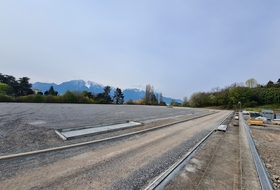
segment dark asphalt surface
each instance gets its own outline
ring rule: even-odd
[[[26,103],[0,103],[0,127],[2,126],[17,127],[12,125],[22,126],[26,124],[45,127],[55,129],[69,128],[100,124],[109,124],[117,122],[123,122],[128,120],[144,122],[156,119],[161,119],[178,116],[183,116],[195,113],[201,113],[205,111],[201,109],[173,108],[162,107],[158,106],[112,105],[83,104],[48,104],[40,103],[36,104]]]

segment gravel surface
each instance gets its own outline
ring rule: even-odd
[[[240,150],[238,145],[239,143],[239,127],[233,126],[234,119],[231,117],[223,123],[223,124],[228,126],[226,132],[218,131],[214,132],[207,140],[197,151],[193,158],[182,169],[172,181],[168,184],[166,188],[167,190],[180,189],[213,189],[217,190],[232,189],[241,189],[240,170]]]
[[[271,179],[275,189],[280,190],[280,161],[279,157],[280,147],[280,126],[278,125],[274,125],[270,122],[264,126],[260,126],[254,125],[249,126],[250,132],[254,141],[257,150],[261,158],[264,163],[266,168],[269,173]],[[244,115],[244,119],[247,120],[250,118],[246,115]]]
[[[5,161],[0,161],[0,183],[4,189],[128,189],[139,189],[144,186],[159,173],[171,165],[179,157],[191,147],[201,136],[217,126],[220,121],[229,113],[227,112],[219,112],[219,113],[194,120],[153,131],[125,138],[89,146],[62,151],[30,157]]]
[[[1,188],[8,189],[140,189],[146,186],[155,177],[170,166],[190,148],[205,134],[223,119],[229,113],[221,110],[220,113],[142,134],[132,136],[82,147],[74,148],[61,151],[37,155],[37,156],[0,161],[0,180]],[[9,154],[29,151],[100,139],[149,128],[164,124],[187,119],[199,115],[207,114],[210,110],[200,109],[172,108],[147,106],[114,105],[46,104],[4,103],[0,103],[0,156]],[[275,189],[280,189],[280,161],[279,157],[280,145],[280,126],[267,125],[266,127],[256,126],[249,126],[259,154],[265,163],[274,184]],[[142,122],[146,125],[129,129],[64,141],[53,131],[56,129],[71,128],[128,121],[127,120]]]
[[[177,160],[181,158],[185,155],[187,151],[185,150],[189,150],[197,144],[200,140],[201,139],[211,131],[209,130],[204,130],[199,132],[195,135],[187,139],[172,149],[163,154],[159,157],[153,160],[136,171],[124,179],[112,185],[113,186],[109,189],[139,189],[139,187],[142,187],[146,185],[152,181],[151,179],[155,178],[165,171],[165,170],[173,165]],[[141,179],[138,179],[139,176],[141,176]]]
[[[109,105],[87,104],[48,104],[40,103],[42,104],[12,103],[0,103],[0,118],[1,116],[0,126],[22,127],[26,124],[41,127],[54,129],[58,129],[87,126],[91,125],[112,123],[117,122],[121,122],[129,120],[138,121],[143,121],[178,116],[183,116],[188,114],[204,112],[204,109],[169,108],[160,106],[118,105]],[[20,126],[13,126],[18,125]]]
[[[195,114],[209,113],[208,110],[199,109],[173,108],[149,106],[119,105],[71,104],[37,104],[15,103],[0,103],[0,156],[7,155],[7,154],[24,152],[60,146],[104,138],[151,127],[157,124],[175,121],[179,119],[187,118]],[[55,133],[55,129],[73,128],[77,127],[90,126],[101,124],[109,124],[119,122],[129,121],[139,121],[145,123],[146,125],[130,129],[99,135],[92,136],[84,138],[73,139],[68,141],[64,141]]]
[[[258,126],[250,126],[250,130],[256,146],[257,150],[261,157],[269,173],[275,189],[280,190],[280,155],[279,157],[280,149],[280,126],[271,126],[271,125],[266,127]]]

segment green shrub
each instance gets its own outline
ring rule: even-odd
[[[106,100],[102,98],[102,99],[97,100],[95,103],[100,104],[107,104],[107,101]]]
[[[126,104],[131,105],[135,105],[135,104],[132,99],[131,99],[127,101]]]
[[[12,97],[2,93],[0,93],[0,102],[12,102],[13,100],[13,98]]]
[[[63,96],[64,102],[69,103],[77,103],[77,99],[73,92],[68,91],[67,90],[65,94],[63,94]]]
[[[160,106],[166,106],[166,103],[162,101],[161,103],[160,101]]]
[[[26,96],[21,96],[22,103],[23,102],[33,102],[33,98],[34,100],[33,95],[28,95]]]
[[[33,94],[33,102],[37,103],[41,103],[44,102],[44,96],[39,94],[35,94],[34,96]]]
[[[55,101],[54,96],[50,95],[48,95],[44,97],[44,102],[47,103],[54,103],[54,99]]]
[[[64,103],[65,102],[63,96],[53,96],[53,97],[54,102],[52,103]]]

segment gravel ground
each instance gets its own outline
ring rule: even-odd
[[[26,124],[34,126],[55,129],[59,129],[85,126],[92,125],[128,121],[126,120],[143,121],[178,116],[184,116],[188,114],[205,112],[205,109],[170,108],[160,106],[118,105],[109,105],[87,104],[48,104],[40,103],[42,104],[12,103],[0,103],[0,126],[17,127],[22,127]]]
[[[196,143],[201,136],[217,126],[220,121],[229,113],[227,112],[221,112],[216,114],[179,124],[142,134],[94,145],[46,154],[20,159],[16,159],[0,162],[0,183],[4,189],[139,189],[172,164],[178,157],[187,152],[189,147]]]
[[[220,121],[221,114],[227,112],[222,112],[213,116],[209,116],[151,132],[115,140],[77,148],[30,157],[23,159],[14,159],[7,161],[0,161],[0,182],[4,189],[75,189],[79,188],[86,189],[138,189],[146,185],[154,178],[182,155],[216,124]],[[99,139],[135,131],[189,118],[195,115],[209,113],[209,110],[197,109],[184,109],[146,106],[110,105],[51,104],[0,103],[0,156],[9,154],[29,151],[53,147]],[[250,126],[251,133],[259,153],[265,164],[274,183],[275,189],[280,189],[280,161],[279,157],[280,147],[280,126],[267,125],[266,127],[256,126]],[[64,141],[54,133],[54,129],[70,128],[127,121],[128,120],[144,122],[144,126],[94,136]]]
[[[125,178],[112,185],[113,186],[109,189],[139,189],[139,187],[142,187],[148,184],[151,180],[152,179],[157,177],[158,176],[173,164],[185,154],[186,154],[186,150],[188,150],[195,146],[199,141],[201,139],[207,134],[211,131],[209,130],[205,130],[197,133],[196,135],[189,138],[184,141],[183,142],[172,149],[163,154],[159,157],[153,160]],[[139,176],[141,176],[141,180],[134,181],[139,177],[137,176]],[[149,173],[146,172],[149,171]]]
[[[275,189],[280,190],[280,161],[279,157],[280,147],[280,126],[278,125],[272,125],[270,121],[269,123],[264,126],[260,126],[254,125],[249,126],[250,131],[256,147],[258,152],[268,171],[271,179],[273,183]],[[250,118],[248,116],[244,115],[244,119],[247,120]]]
[[[170,183],[166,188],[167,190],[180,189],[214,189],[218,190],[231,189],[241,189],[240,153],[239,138],[239,127],[232,124],[236,121],[231,117],[222,124],[228,125],[227,132],[217,131],[212,134],[206,142],[199,149],[191,160],[182,169],[174,179]]]
[[[0,156],[7,155],[7,154],[31,151],[82,142],[104,138],[151,127],[152,126],[187,118],[195,114],[209,113],[208,110],[199,109],[169,108],[165,107],[145,106],[121,105],[102,105],[80,104],[37,104],[15,103],[0,103]],[[127,120],[144,122],[146,125],[130,129],[82,138],[73,139],[68,141],[64,141],[53,131],[56,129],[71,128],[96,125],[101,124],[108,124],[127,121]]]
[[[279,157],[280,149],[280,126],[276,126],[268,125],[266,127],[258,126],[250,126],[250,130],[255,143],[257,149],[261,157],[264,162],[272,180],[274,184],[275,189],[280,190],[280,155]]]

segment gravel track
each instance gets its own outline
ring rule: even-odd
[[[16,159],[9,161],[0,162],[0,183],[6,189],[102,189],[138,189],[146,185],[152,179],[172,164],[200,139],[200,137],[209,132],[215,126],[229,113],[227,112],[221,112],[214,115],[208,116],[169,127],[143,134],[99,144],[49,154],[45,154],[23,159]]]
[[[163,154],[159,157],[153,160],[125,178],[112,185],[113,186],[109,189],[139,189],[139,187],[144,187],[152,181],[151,179],[155,178],[158,176],[177,161],[179,159],[188,151],[185,150],[189,150],[196,145],[199,141],[201,139],[207,134],[211,131],[205,130],[198,133],[194,136],[187,139],[172,149]],[[140,180],[139,181],[138,177],[141,176]],[[149,171],[149,173],[146,172]]]

